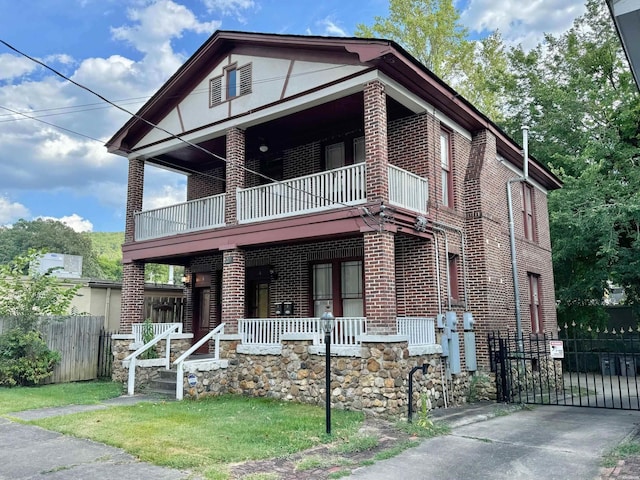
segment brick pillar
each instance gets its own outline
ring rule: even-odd
[[[245,251],[238,249],[232,249],[223,252],[222,293],[222,322],[226,323],[225,328],[225,333],[237,333],[237,319],[245,317]]]
[[[226,140],[226,156],[227,160],[226,173],[225,221],[227,225],[234,225],[238,223],[237,218],[237,211],[236,192],[237,188],[245,188],[245,132],[237,127],[232,127],[227,131]]]
[[[384,91],[384,85],[378,81],[374,81],[365,85],[364,90],[364,119],[366,162],[366,181],[367,201],[381,201],[388,203],[389,196],[388,175],[387,125],[386,95]]]
[[[120,322],[119,329],[121,333],[131,333],[131,325],[142,321],[144,302],[144,283],[145,265],[141,262],[134,262],[123,265],[123,275]],[[135,238],[135,213],[142,210],[144,174],[144,162],[141,158],[129,159],[128,183],[125,228],[125,243],[133,242]]]
[[[364,265],[365,287],[366,313],[368,325],[368,334],[396,334],[396,317],[397,313],[396,304],[395,269],[395,242],[394,233],[384,231],[382,232],[364,232]]]

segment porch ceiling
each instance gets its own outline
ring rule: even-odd
[[[314,141],[341,135],[357,129],[363,129],[364,105],[363,94],[361,92],[313,107],[309,109],[275,119],[249,128],[246,132],[246,158],[256,157],[259,153],[258,148],[262,140],[266,141],[271,151],[278,151]],[[161,166],[190,171],[201,171],[210,169],[223,164],[223,161],[199,149],[186,145],[175,150],[154,158],[148,158],[147,162]],[[226,158],[226,138],[222,136],[198,144],[204,149],[221,157]],[[411,111],[392,98],[387,97],[387,113],[390,121],[410,115]]]

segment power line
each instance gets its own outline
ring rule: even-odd
[[[70,78],[42,61],[28,55],[0,38],[1,43],[11,50],[48,70],[67,81],[97,97],[106,103],[112,106],[151,127],[159,130],[171,137],[204,153],[226,163],[234,163],[229,160],[208,150],[201,146],[185,139],[152,122],[137,114],[132,112],[121,106],[116,104],[105,97],[86,86]],[[286,187],[295,191],[299,191],[316,198],[327,201],[333,204],[338,204],[347,207],[352,207],[343,202],[333,200],[317,194],[307,192],[301,188],[295,187],[289,184],[284,184],[280,181],[261,173],[248,168],[242,164],[238,164],[240,168],[259,177]]]

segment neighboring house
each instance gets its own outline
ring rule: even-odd
[[[607,0],[607,4],[609,8],[621,40],[623,48],[626,54],[634,77],[637,85],[640,89],[640,0]]]
[[[314,321],[329,307],[337,319],[333,340],[339,354],[362,361],[348,373],[350,362],[336,364],[343,378],[386,378],[377,398],[355,381],[332,393],[338,407],[382,410],[402,408],[409,368],[428,362],[437,404],[460,400],[468,371],[474,372],[472,336],[463,336],[462,312],[473,313],[480,369],[488,369],[487,333],[516,328],[507,203],[507,184],[512,193],[523,333],[557,333],[546,193],[561,186],[560,181],[539,162],[529,159],[527,180],[519,182],[524,164],[520,146],[480,112],[394,42],[372,39],[298,36],[217,31],[107,143],[109,150],[129,160],[121,332],[141,321],[145,262],[185,265],[188,303],[184,329],[198,339],[223,322],[227,341],[222,354],[240,359],[229,367],[228,391],[279,396],[314,402],[301,391],[320,376],[322,355],[296,363],[300,384],[291,386],[287,375],[253,370],[261,361],[275,371],[289,363],[288,342],[310,340],[310,354],[325,352]],[[144,167],[166,168],[187,175],[187,202],[142,212]],[[445,329],[432,319],[448,311],[457,312],[458,324]],[[253,381],[244,380],[232,365],[248,365]],[[442,362],[440,341],[449,357]],[[202,392],[200,384],[190,394]]]
[[[82,285],[79,290],[77,296],[73,298],[70,307],[74,311],[80,313],[86,313],[92,316],[100,316],[105,318],[104,327],[107,331],[116,332],[120,328],[122,284],[118,282],[106,280],[70,279],[65,279],[64,283],[70,286],[80,283]],[[180,322],[184,315],[184,293],[182,288],[170,285],[154,284],[146,283],[144,287],[144,303],[140,313],[140,318],[144,319],[149,318],[156,322]]]

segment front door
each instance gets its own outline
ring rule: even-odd
[[[210,332],[210,310],[211,292],[210,288],[194,288],[193,292],[194,298],[193,326],[194,344]],[[198,349],[196,353],[209,353],[209,346],[207,341]]]
[[[247,286],[247,314],[248,318],[269,318],[269,283],[264,281],[259,281],[249,280]]]

